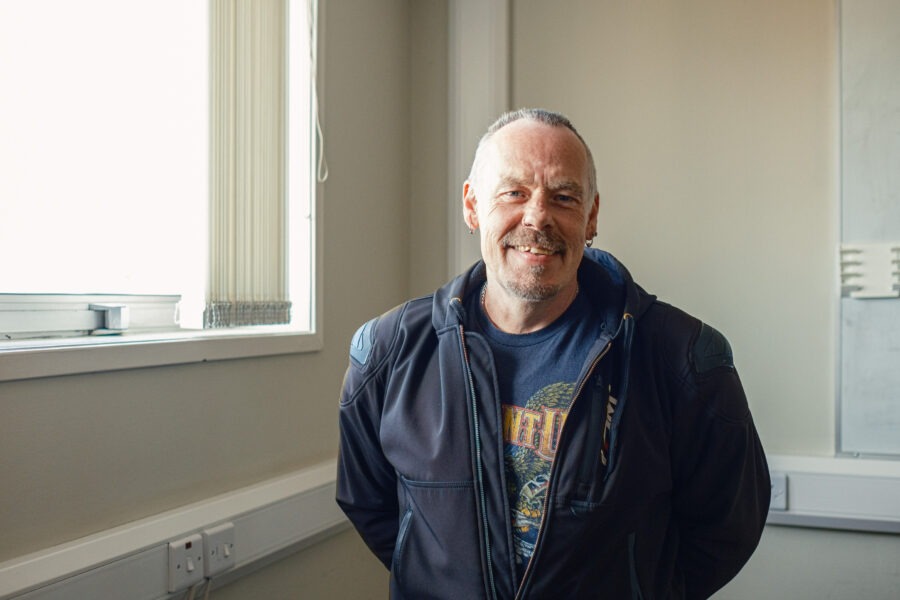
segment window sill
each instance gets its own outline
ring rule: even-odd
[[[185,330],[147,333],[126,333],[122,335],[20,340],[0,343],[0,381],[7,381],[158,366],[204,362],[219,360],[309,352],[321,350],[323,346],[321,333],[299,331],[288,326],[266,326],[202,331]]]

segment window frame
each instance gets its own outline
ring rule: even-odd
[[[321,327],[311,332],[298,332],[287,326],[258,326],[225,330],[177,331],[116,336],[115,341],[108,338],[63,338],[42,341],[48,345],[24,344],[20,348],[0,350],[0,381],[8,381],[139,368],[317,351],[323,349],[323,337]]]
[[[322,239],[321,211],[323,186],[316,176],[316,166],[320,149],[317,145],[317,105],[313,97],[310,118],[310,223],[309,234],[311,291],[309,301],[310,318],[309,329],[301,330],[292,325],[270,325],[213,329],[186,329],[127,331],[110,335],[19,339],[0,342],[0,382],[68,375],[256,357],[321,351],[324,346],[323,322]],[[322,73],[322,64],[312,66],[318,86]],[[313,45],[318,46],[318,22],[311,32]],[[302,4],[284,0],[293,6]],[[81,298],[90,297],[85,294],[76,294]],[[77,295],[59,294],[60,297]]]

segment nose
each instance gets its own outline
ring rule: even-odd
[[[544,192],[539,192],[533,194],[524,205],[522,224],[526,227],[542,230],[550,226],[551,222],[551,218],[549,208],[549,199]]]

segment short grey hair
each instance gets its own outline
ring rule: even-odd
[[[597,192],[597,177],[595,164],[591,150],[583,138],[568,118],[560,113],[538,108],[522,108],[517,110],[504,113],[491,125],[479,141],[468,179],[474,185],[483,155],[484,148],[497,131],[514,122],[522,119],[534,121],[553,127],[563,127],[569,129],[578,139],[582,144],[585,151],[588,164],[588,178],[589,194],[588,201],[592,201]]]

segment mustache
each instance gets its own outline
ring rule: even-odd
[[[567,247],[565,242],[562,237],[552,232],[529,230],[515,230],[502,237],[500,242],[506,246],[525,246],[545,248],[555,252],[561,252],[565,251]]]

